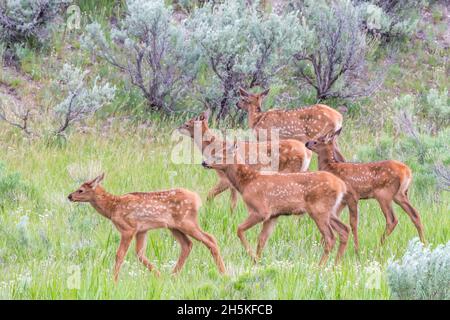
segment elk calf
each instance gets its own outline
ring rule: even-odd
[[[340,243],[336,259],[336,264],[340,260],[347,246],[349,228],[339,220],[337,211],[346,192],[346,187],[344,182],[332,174],[325,172],[283,173],[263,173],[255,170],[249,166],[241,164],[224,164],[216,159],[204,161],[202,165],[206,168],[222,171],[233,185],[240,192],[250,215],[238,228],[238,236],[249,255],[256,261],[260,258],[264,246],[273,229],[277,219],[281,215],[297,215],[308,213],[316,224],[322,236],[324,245],[324,253],[320,261],[321,266],[325,263],[335,243],[334,230],[339,234]],[[257,251],[255,256],[243,233],[260,222],[264,223],[258,239]]]
[[[117,252],[113,278],[117,281],[119,272],[126,253],[133,238],[136,238],[136,251],[138,258],[151,272],[154,268],[145,255],[147,230],[161,228],[168,228],[181,246],[181,254],[173,270],[174,274],[181,270],[192,248],[192,243],[188,236],[200,241],[209,248],[221,273],[226,271],[215,238],[202,230],[199,226],[197,219],[198,211],[201,204],[200,197],[195,193],[185,189],[176,189],[152,192],[138,192],[117,196],[108,193],[99,183],[105,178],[103,174],[94,179],[81,185],[79,189],[69,195],[68,199],[73,202],[88,202],[103,216],[112,221],[115,226],[121,234],[121,241]],[[158,276],[159,271],[154,270]]]
[[[305,143],[331,131],[334,132],[342,128],[343,117],[341,113],[323,104],[318,104],[308,107],[289,110],[270,110],[266,112],[262,112],[262,103],[269,91],[268,89],[258,94],[252,94],[240,87],[240,100],[237,105],[248,113],[248,123],[258,137],[260,137],[260,131],[266,131],[267,136],[271,129],[279,129],[279,139],[295,139]],[[338,149],[336,151],[339,160],[344,161],[343,157]]]
[[[401,162],[390,160],[366,163],[352,163],[340,162],[337,160],[335,147],[336,139],[340,132],[340,131],[330,133],[316,140],[310,141],[306,143],[306,147],[318,154],[319,165],[319,169],[333,173],[340,178],[346,183],[348,191],[347,201],[356,202],[356,210],[350,209],[350,222],[354,236],[355,248],[358,251],[358,240],[357,231],[358,217],[357,202],[361,199],[375,199],[378,201],[386,220],[386,228],[381,240],[382,244],[388,235],[390,235],[397,225],[398,221],[394,214],[392,206],[392,200],[396,203],[408,214],[418,231],[421,242],[425,241],[424,233],[419,214],[415,208],[410,204],[407,193],[412,180],[412,174],[410,168]]]
[[[292,172],[307,171],[312,157],[312,152],[306,148],[304,144],[296,140],[291,139],[287,140],[278,140],[278,162],[277,166],[279,172]],[[218,151],[226,150],[226,143],[215,136],[208,127],[208,112],[203,112],[197,117],[191,119],[178,128],[180,132],[191,137],[197,145],[203,155],[207,150]],[[257,155],[263,154],[267,158],[271,158],[272,154],[272,145],[270,141],[260,143],[256,142],[240,141],[237,144],[239,152],[245,159],[245,163],[250,163],[251,156],[256,156],[252,152],[257,153]],[[221,193],[229,189],[231,192],[231,211],[234,211],[237,201],[237,192],[222,171],[216,170],[220,181],[209,191],[207,199],[211,200]],[[257,170],[264,166],[260,163],[250,165]],[[200,137],[195,136],[196,132],[200,133]],[[260,157],[256,160],[261,161]]]

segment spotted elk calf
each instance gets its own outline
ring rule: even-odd
[[[323,104],[318,104],[308,107],[289,110],[284,110],[276,109],[262,112],[262,104],[270,89],[268,89],[258,94],[253,94],[248,92],[240,87],[240,99],[237,106],[248,113],[248,124],[260,141],[264,135],[270,138],[269,130],[279,130],[279,139],[295,139],[305,143],[331,131],[334,132],[342,128],[343,118],[342,114],[335,110]],[[345,160],[337,148],[337,155],[341,161]]]
[[[248,210],[248,218],[238,226],[237,234],[246,250],[256,263],[259,259],[266,242],[272,231],[279,216],[284,215],[299,215],[307,213],[315,222],[322,236],[324,245],[324,253],[320,261],[320,265],[326,264],[330,252],[333,248],[335,243],[334,231],[339,234],[340,243],[336,259],[337,264],[346,250],[349,231],[349,227],[339,220],[337,210],[341,209],[341,203],[346,191],[345,183],[334,175],[326,172],[278,173],[263,173],[243,164],[226,164],[219,158],[205,160],[202,165],[206,168],[222,171],[235,188],[239,191]],[[259,235],[256,256],[253,252],[244,234],[247,230],[262,222],[263,226]]]
[[[250,163],[250,159],[252,151],[259,156],[262,152],[264,160],[269,159],[276,159],[278,162],[277,169],[281,172],[292,172],[307,171],[312,157],[312,152],[304,146],[304,144],[296,140],[291,139],[287,140],[278,140],[278,156],[272,158],[272,146],[270,141],[259,143],[255,142],[241,141],[237,142],[239,153],[244,157],[247,164]],[[204,155],[210,149],[214,155],[214,150],[221,151],[226,149],[226,142],[221,140],[214,135],[208,126],[208,120],[209,112],[205,111],[198,116],[191,119],[178,128],[180,132],[191,137]],[[231,211],[233,212],[236,206],[237,200],[237,192],[221,170],[216,170],[219,180],[217,184],[209,191],[207,199],[211,200],[221,193],[229,189],[231,192]],[[252,167],[258,170],[265,166],[260,163],[252,164]],[[200,137],[195,137],[197,133]],[[258,158],[255,160],[263,160]]]
[[[150,262],[145,255],[146,241],[147,232],[152,229],[163,228],[168,228],[181,246],[181,254],[173,270],[174,274],[181,270],[192,248],[192,243],[188,236],[200,241],[209,248],[221,273],[226,271],[215,238],[211,235],[201,230],[197,220],[198,211],[201,205],[200,197],[195,193],[183,188],[152,192],[138,192],[117,196],[108,193],[99,183],[105,178],[103,174],[94,179],[81,185],[79,189],[69,195],[68,199],[73,202],[88,202],[103,216],[110,220],[121,234],[120,244],[117,252],[114,273],[114,280],[117,281],[120,269],[127,251],[133,238],[136,238],[136,251],[138,258],[150,271],[154,270],[154,266]],[[156,275],[160,273],[155,270]]]
[[[342,179],[347,185],[349,199],[357,203],[361,199],[375,199],[378,201],[386,220],[386,226],[385,231],[381,239],[382,244],[395,228],[398,222],[392,207],[392,200],[396,203],[407,213],[417,229],[422,242],[425,242],[423,228],[419,214],[415,208],[411,205],[407,195],[412,179],[412,172],[408,166],[398,161],[390,160],[366,163],[355,163],[341,162],[337,160],[335,147],[336,139],[340,132],[340,131],[330,133],[316,140],[310,141],[306,143],[307,148],[318,154],[319,165],[319,169],[330,172]],[[356,210],[350,210],[350,222],[354,236],[355,248],[358,249],[357,223],[358,225],[358,211],[356,207]]]

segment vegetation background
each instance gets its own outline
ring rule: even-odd
[[[273,1],[254,2],[248,1],[142,0],[126,1],[0,0],[0,190],[0,299],[329,299],[450,298],[450,168],[450,108],[449,101],[450,5],[448,1]],[[251,263],[236,235],[237,225],[247,216],[242,202],[235,214],[230,214],[227,193],[201,207],[200,226],[217,237],[229,274],[220,277],[206,248],[197,244],[179,276],[169,275],[180,251],[171,234],[163,229],[149,232],[148,255],[162,273],[160,279],[145,270],[130,249],[117,286],[112,280],[112,267],[120,234],[88,205],[69,203],[66,197],[84,181],[105,170],[105,188],[115,194],[180,186],[197,191],[203,198],[216,181],[215,173],[201,168],[200,164],[178,165],[169,161],[174,142],[169,138],[176,127],[208,106],[214,114],[212,126],[220,128],[247,128],[245,115],[235,107],[239,85],[256,91],[271,87],[264,109],[306,106],[320,101],[343,112],[345,120],[339,147],[350,161],[400,160],[410,165],[415,176],[409,198],[421,214],[429,247],[424,248],[413,240],[417,232],[405,213],[394,207],[400,223],[383,247],[378,244],[386,222],[377,204],[372,200],[360,202],[360,257],[355,256],[351,242],[340,266],[317,267],[321,249],[319,233],[309,218],[287,217],[280,219],[258,266]],[[257,229],[248,231],[249,239],[255,244]],[[144,57],[141,70],[137,67],[139,55]],[[323,61],[323,68],[317,68],[312,61]],[[314,160],[309,170],[318,168]]]

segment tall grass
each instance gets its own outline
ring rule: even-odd
[[[23,180],[33,187],[34,192],[26,195],[18,202],[6,200],[0,210],[0,298],[15,299],[183,299],[262,299],[388,299],[390,295],[385,276],[385,269],[390,258],[402,257],[410,239],[417,236],[416,230],[405,213],[396,207],[399,225],[383,247],[378,244],[386,222],[375,201],[362,201],[360,205],[360,257],[356,256],[351,242],[341,265],[334,267],[331,260],[326,268],[322,269],[317,266],[322,251],[319,232],[309,217],[282,217],[269,241],[260,264],[254,265],[245,252],[236,235],[236,230],[247,214],[241,201],[235,214],[229,213],[229,194],[224,194],[211,203],[204,203],[199,216],[202,228],[216,236],[228,271],[228,276],[220,276],[208,250],[197,241],[182,273],[175,277],[169,274],[179,254],[179,247],[169,232],[165,230],[150,231],[147,252],[150,259],[163,274],[158,279],[138,262],[131,245],[117,286],[112,282],[112,271],[119,235],[110,222],[100,216],[89,205],[71,203],[65,198],[88,176],[102,171],[106,172],[104,187],[112,193],[119,194],[135,191],[147,191],[180,186],[197,191],[203,198],[216,181],[215,173],[204,169],[199,165],[175,165],[170,160],[171,147],[168,138],[163,138],[162,132],[170,132],[170,128],[137,129],[135,125],[115,123],[109,129],[101,128],[85,133],[74,133],[66,143],[56,145],[37,141],[15,140],[13,135],[0,142],[3,152],[0,159],[11,172],[19,172]],[[410,193],[412,202],[421,213],[427,239],[434,244],[447,243],[450,224],[448,217],[450,201],[448,194],[435,203],[427,195],[432,191],[413,188]],[[376,143],[369,138],[352,139],[344,133],[341,146],[345,154],[351,154],[365,143]],[[247,232],[249,239],[255,246],[259,226]],[[348,213],[344,212],[343,220],[348,222]],[[0,136],[7,137],[0,126]]]
[[[121,12],[121,11],[125,6],[125,0],[113,0],[115,1],[107,0],[98,0],[94,1],[88,0],[78,0],[74,3],[79,6],[81,11],[86,13],[93,14],[98,17],[105,17],[118,16]]]

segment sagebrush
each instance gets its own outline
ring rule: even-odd
[[[388,282],[393,298],[398,299],[431,299],[436,300],[443,299],[450,300],[450,241],[445,245],[439,245],[433,250],[425,246],[417,239],[413,239],[409,244],[406,253],[400,261],[394,261],[389,264],[387,268]]]

